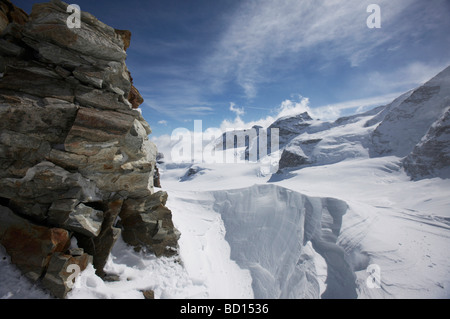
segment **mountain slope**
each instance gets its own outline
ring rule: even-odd
[[[280,170],[315,165],[326,165],[357,157],[365,158],[395,155],[401,157],[411,156],[404,162],[412,177],[416,178],[418,175],[448,177],[445,167],[450,165],[445,151],[448,141],[444,116],[445,111],[450,104],[450,66],[421,87],[410,91],[400,96],[388,105],[382,106],[361,114],[341,118],[332,123],[317,121],[311,121],[309,126],[302,131],[295,133],[289,129],[284,129],[281,125],[289,122],[288,118],[275,122],[271,127],[279,126],[280,131],[289,131],[289,139],[283,138],[282,141],[289,141],[284,147],[281,142],[282,152],[279,164]],[[437,169],[431,169],[432,165],[437,165]]]
[[[450,108],[448,108],[444,115],[432,125],[429,131],[419,144],[414,148],[413,152],[408,155],[403,162],[405,169],[412,178],[417,180],[428,177],[433,177],[450,178]]]
[[[373,157],[378,156],[395,155],[401,157],[407,156],[421,140],[435,121],[442,116],[444,111],[450,104],[450,67],[447,68],[425,84],[413,91],[411,95],[396,107],[392,108],[375,130],[372,135],[372,145],[370,149],[370,153]]]

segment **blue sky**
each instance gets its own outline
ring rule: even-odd
[[[128,50],[127,65],[145,101],[141,107],[145,118],[153,128],[154,136],[169,134],[177,127],[193,128],[193,120],[203,120],[203,127],[243,126],[270,121],[278,116],[308,110],[317,117],[332,118],[389,102],[401,93],[420,85],[450,64],[450,0],[444,0],[229,0],[174,0],[148,1],[76,0],[76,4],[102,21],[118,29],[129,29],[132,33],[131,46]],[[381,9],[381,29],[368,29],[366,22],[370,14],[366,10],[370,3],[377,3]],[[15,4],[30,13],[33,1],[13,0]]]

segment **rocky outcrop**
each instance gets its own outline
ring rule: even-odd
[[[294,116],[289,116],[278,119],[273,123],[269,126],[268,131],[275,128],[279,129],[279,145],[281,149],[288,144],[292,139],[301,134],[305,132],[311,125],[311,121],[313,120],[307,112],[305,112]]]
[[[450,67],[447,68],[423,85],[416,89],[401,96],[388,107],[389,110],[371,136],[370,155],[373,157],[393,155],[401,157],[405,157],[411,153],[415,147],[427,133],[433,123],[439,119],[443,112],[450,104]]]
[[[81,13],[81,28],[68,28],[66,21],[68,17],[67,4],[58,0],[34,5],[29,17],[8,0],[0,0],[0,117],[0,219],[0,239],[16,265],[32,280],[38,280],[57,297],[63,297],[71,288],[67,278],[73,279],[67,266],[75,264],[84,269],[89,262],[93,263],[98,275],[105,276],[103,268],[115,241],[123,234],[124,240],[130,244],[160,256],[176,254],[179,234],[171,221],[171,211],[166,207],[167,193],[153,193],[157,148],[147,137],[152,131],[138,109],[143,99],[134,85],[125,63],[127,49],[130,44],[131,32],[124,30],[117,30],[104,24],[87,12]],[[80,249],[69,250],[70,238],[75,237]],[[36,248],[27,249],[30,243]],[[120,214],[122,221],[117,224]]]
[[[279,169],[281,170],[285,168],[291,168],[311,164],[309,156],[305,154],[304,150],[308,149],[308,152],[311,147],[317,145],[321,140],[319,139],[315,140],[311,140],[305,141],[299,138],[294,138],[284,149],[280,158],[279,165]]]
[[[17,7],[8,0],[0,0],[0,33],[4,31],[9,24],[13,22],[20,25],[24,25],[28,20],[28,15],[21,9]]]
[[[416,89],[406,92],[389,104],[381,106],[360,114],[340,118],[332,123],[316,121],[312,123],[307,114],[302,114],[277,120],[271,127],[279,126],[280,132],[280,147],[282,151],[279,163],[279,173],[308,166],[325,165],[337,163],[341,161],[353,158],[358,158],[388,156],[397,156],[402,158],[405,170],[413,179],[435,177],[450,178],[448,144],[449,144],[447,112],[450,104],[450,68],[449,66],[428,82]]]
[[[176,253],[175,247],[180,234],[174,227],[171,216],[171,211],[165,206],[168,196],[166,192],[160,191],[152,195],[137,199],[128,198],[124,203],[120,215],[120,224],[124,227],[123,236],[124,240],[134,246],[138,250],[145,248],[151,247],[153,252],[158,256],[170,256]]]
[[[414,180],[433,177],[450,178],[450,109],[448,109],[441,118],[433,124],[427,134],[418,145],[414,148],[413,152],[406,157],[403,162],[405,170]]]

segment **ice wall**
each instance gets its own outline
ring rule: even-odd
[[[319,285],[312,255],[303,247],[311,240],[315,250],[326,260],[328,269],[327,289],[321,297],[330,298],[356,298],[355,276],[343,249],[336,244],[343,217],[347,209],[347,204],[339,200],[328,198],[314,198],[274,185],[257,185],[242,189],[212,192],[215,200],[213,209],[221,215],[226,231],[225,238],[231,249],[231,257],[241,268],[250,270],[252,278],[252,286],[255,298],[319,298]]]

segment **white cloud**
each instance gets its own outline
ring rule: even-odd
[[[388,104],[405,92],[399,92],[385,95],[362,99],[351,100],[343,102],[331,104],[313,108],[310,113],[311,116],[317,119],[326,120],[335,120],[341,116],[342,116],[342,111],[349,110],[354,110],[355,114],[363,112],[369,108]]]
[[[352,111],[352,113],[360,113],[374,107],[388,104],[405,92],[400,91],[400,92],[368,98],[352,100],[316,107],[311,107],[309,99],[301,96],[295,98],[283,100],[278,107],[272,110],[273,116],[269,115],[263,118],[253,121],[243,121],[238,115],[233,121],[229,120],[223,120],[219,128],[223,131],[234,129],[247,129],[252,127],[255,125],[266,127],[270,126],[274,121],[282,117],[294,116],[306,112],[313,118],[328,121],[333,121],[342,116],[342,111]]]
[[[370,83],[370,87],[365,88],[365,92],[380,92],[392,90],[406,90],[415,88],[423,84],[435,76],[446,67],[450,64],[450,59],[443,63],[432,63],[414,62],[392,71],[383,73],[376,71],[372,72],[367,75],[367,83]]]
[[[309,99],[300,96],[298,101],[291,100],[287,99],[281,103],[279,109],[277,110],[277,114],[276,118],[278,118],[297,115],[302,113],[307,112],[311,115],[312,111],[309,105]]]
[[[191,113],[199,114],[203,114],[214,111],[214,109],[210,107],[204,106],[196,106],[192,107],[187,107],[187,110]]]
[[[205,145],[221,136],[223,132],[231,130],[241,130],[250,128],[256,125],[266,128],[268,127],[279,118],[283,117],[292,116],[307,112],[315,119],[328,120],[333,121],[341,116],[342,111],[347,110],[357,110],[357,112],[363,112],[368,108],[388,104],[404,92],[401,92],[392,94],[363,99],[354,100],[312,108],[308,98],[298,96],[297,98],[287,99],[281,102],[277,108],[271,111],[275,116],[270,115],[255,121],[243,121],[239,115],[242,110],[238,108],[236,109],[234,103],[230,103],[230,109],[239,110],[234,120],[223,120],[219,128],[210,127],[210,128],[201,127],[203,134],[203,145]],[[180,128],[173,131],[172,136],[168,135],[164,135],[156,137],[152,135],[151,140],[158,146],[158,151],[163,153],[167,162],[172,162],[172,151],[177,149],[177,143],[193,143],[194,131],[194,124],[185,128]],[[195,158],[201,158],[201,153],[197,153]],[[199,148],[196,152],[202,152]]]
[[[230,109],[229,107],[230,111],[231,111],[235,113],[237,117],[241,117],[240,116],[245,114],[245,112],[243,108],[239,108],[235,107],[236,105],[235,103],[231,102],[230,103]]]
[[[150,136],[150,140],[157,146],[158,152],[160,152],[164,154],[165,159],[169,161],[171,160],[170,155],[171,148],[172,148],[175,143],[171,141],[171,136],[166,134],[165,135],[157,136]]]
[[[309,106],[309,99],[307,98],[300,97],[299,101],[289,100],[285,100],[276,108],[269,112],[276,115],[268,115],[265,117],[258,120],[252,121],[244,122],[238,114],[233,121],[225,119],[221,122],[220,129],[223,131],[225,131],[233,129],[237,130],[246,129],[250,128],[256,125],[261,126],[266,128],[272,124],[275,120],[281,117],[289,116],[293,116],[305,112],[312,112]],[[234,103],[232,106],[234,107]]]
[[[158,121],[158,124],[166,126],[168,123],[166,120],[162,120]]]
[[[146,97],[144,104],[140,107],[148,107],[166,116],[179,121],[191,121],[197,117],[213,114],[214,110],[211,106],[189,106],[194,104],[206,104],[206,102],[200,102],[198,99],[194,98],[191,100],[180,98],[166,99],[154,99]]]

